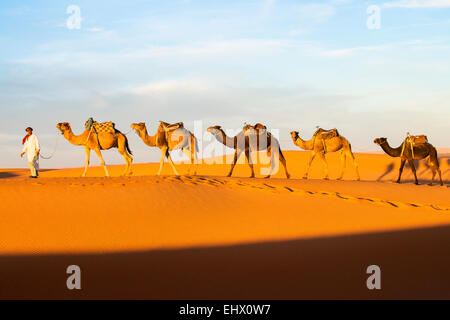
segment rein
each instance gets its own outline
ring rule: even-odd
[[[58,145],[59,140],[59,136],[57,133],[55,144],[55,146],[50,156],[47,157],[43,156],[40,152],[39,157],[46,160],[50,160],[55,155]]]

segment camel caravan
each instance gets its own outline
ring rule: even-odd
[[[286,178],[292,177],[288,172],[286,160],[281,149],[279,141],[271,134],[263,124],[258,123],[254,125],[245,124],[242,130],[235,136],[229,138],[220,125],[208,127],[207,131],[219,142],[229,148],[234,149],[234,155],[229,172],[227,176],[231,177],[234,169],[243,152],[251,171],[251,178],[255,177],[254,167],[251,158],[251,152],[265,151],[271,164],[270,169],[265,178],[271,177],[277,164],[282,163]],[[111,122],[99,123],[90,118],[85,124],[85,131],[78,135],[74,135],[69,122],[58,123],[57,128],[67,141],[76,146],[82,146],[85,150],[85,167],[81,177],[85,177],[89,166],[91,150],[94,150],[98,157],[107,177],[111,176],[100,151],[116,148],[127,164],[123,176],[132,175],[132,165],[133,159],[126,134],[115,128],[115,124]],[[188,158],[191,164],[188,171],[188,175],[197,173],[198,162],[198,140],[193,133],[185,128],[183,122],[172,124],[160,121],[155,134],[152,136],[148,134],[146,123],[131,123],[131,128],[147,146],[160,148],[161,152],[160,164],[157,176],[161,175],[166,157],[175,175],[179,175],[171,156],[170,151],[181,150]],[[310,140],[303,140],[299,135],[299,131],[290,132],[293,144],[306,151],[311,151],[303,179],[308,179],[309,172],[313,160],[317,157],[321,160],[324,166],[324,179],[329,180],[329,172],[326,153],[340,152],[341,172],[337,180],[342,180],[345,172],[347,158],[351,159],[356,173],[356,180],[360,181],[359,167],[352,150],[350,142],[335,129],[327,130],[318,127]],[[429,185],[432,185],[438,172],[441,186],[444,186],[436,148],[429,143],[426,136],[412,136],[407,134],[406,140],[397,148],[390,147],[386,138],[378,138],[373,141],[378,145],[391,157],[399,157],[401,161],[397,183],[401,183],[401,176],[407,160],[414,174],[415,184],[419,184],[414,163],[414,160],[427,159],[432,172],[432,177]]]

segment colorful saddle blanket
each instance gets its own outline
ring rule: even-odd
[[[115,124],[112,122],[107,122],[99,123],[90,118],[87,122],[86,120],[85,126],[87,130],[91,130],[93,128],[96,132],[97,133],[116,133]]]

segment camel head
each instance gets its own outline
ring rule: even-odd
[[[63,134],[67,131],[71,131],[71,124],[67,122],[62,122],[64,123],[58,123],[56,127],[59,131],[60,129],[61,134]]]
[[[290,131],[291,137],[294,141],[296,141],[296,140],[299,136],[299,132],[297,131],[292,131],[291,133]]]
[[[132,129],[137,133],[142,132],[140,131],[146,130],[146,126],[145,123],[141,122],[142,123],[134,123],[130,125],[131,129]]]
[[[387,138],[376,138],[374,141],[374,143],[381,146],[382,145],[386,143],[387,142]]]
[[[216,135],[220,133],[221,133],[222,129],[222,127],[220,126],[210,126],[212,127],[208,127],[207,130],[210,133],[214,135]]]

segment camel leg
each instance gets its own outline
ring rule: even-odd
[[[431,186],[433,185],[436,174],[437,172],[439,175],[440,181],[440,185],[443,186],[444,184],[442,178],[441,171],[439,167],[439,164],[433,163],[435,162],[430,161],[430,164],[432,172],[432,178],[430,183],[428,184]]]
[[[167,149],[166,154],[166,155],[173,170],[176,176],[179,176],[179,174],[175,167],[175,166],[170,155],[169,151]]]
[[[440,181],[440,185],[442,186],[444,185],[440,168],[436,150],[434,150],[434,151],[431,155],[428,161],[433,172],[433,175],[431,181],[429,185],[432,186],[433,184],[436,173],[436,171],[439,175]]]
[[[161,152],[160,165],[159,169],[157,173],[158,176],[160,176],[163,168],[164,162],[166,156],[167,150],[167,148],[161,148]]]
[[[347,157],[345,152],[344,151],[343,149],[341,152],[340,159],[341,157],[341,174],[339,178],[336,180],[342,180],[345,172],[346,166],[346,157]]]
[[[251,173],[252,171],[250,178],[254,178],[255,177],[254,168],[253,164],[251,160],[250,150],[248,147],[245,151],[245,156],[251,169]]]
[[[414,174],[415,180],[415,184],[418,185],[419,185],[418,178],[417,179],[416,169],[414,164],[414,160],[412,159],[408,159],[408,162]]]
[[[125,160],[126,164],[126,167],[124,173],[122,174],[123,176],[132,175],[132,160],[133,158],[126,152],[121,153],[121,154]]]
[[[312,163],[316,155],[316,152],[313,150],[311,153],[309,161],[308,160],[307,170],[303,178],[304,179],[308,179],[309,171]]]
[[[402,158],[401,161],[401,163],[399,171],[399,175],[397,180],[396,183],[401,183],[401,178],[402,174],[406,161],[407,160]]]
[[[275,154],[271,151],[272,147],[270,145],[267,149],[267,155],[271,160],[271,170],[268,176],[264,177],[266,178],[270,178],[273,172],[275,164]],[[288,180],[290,178],[290,174],[288,172],[287,168],[286,161],[282,152],[280,148],[278,146],[278,161],[283,164],[285,171],[285,173]],[[278,165],[277,169],[278,167],[279,169],[279,164]]]
[[[324,180],[329,180],[329,173],[328,166],[325,155],[324,153],[319,153],[319,158],[323,161],[325,169],[325,175]]]
[[[349,149],[348,154],[351,157],[353,164],[354,165],[357,177],[357,181],[360,181],[361,180],[359,171],[359,167],[354,155],[352,151],[350,150]]]
[[[192,134],[191,139],[191,143],[192,145],[190,149],[191,153],[191,160],[193,157],[194,165],[194,171],[193,175],[196,175],[197,173],[199,161],[198,162],[198,158],[197,151],[198,153],[196,139]]]
[[[437,171],[434,165],[432,164],[431,163],[432,177],[430,183],[427,185],[432,186],[434,182],[434,181]]]
[[[273,172],[274,164],[274,159],[273,155],[271,151],[271,146],[268,146],[266,152],[267,150],[267,156],[270,160],[271,161],[270,164],[271,166],[269,174],[265,177],[263,178],[267,179],[270,178]]]
[[[85,167],[84,171],[82,175],[82,177],[85,177],[87,173],[88,168],[90,161],[90,155],[91,149],[87,147],[85,147]]]
[[[227,177],[231,177],[232,175],[232,173],[237,162],[237,161],[242,153],[244,151],[241,149],[236,149],[234,156],[234,159],[232,164],[231,167],[229,174],[228,173]]]
[[[440,181],[440,185],[443,186],[444,186],[444,183],[443,182],[440,168],[438,166],[437,170],[439,175]]]
[[[287,179],[290,179],[290,174],[288,172],[287,167],[287,163],[283,154],[281,150],[281,148],[280,147],[278,151],[279,155],[279,161],[283,166],[285,170],[285,172]]]
[[[119,139],[118,147],[118,151],[123,157],[126,163],[126,167],[125,170],[122,175],[124,176],[133,174],[132,173],[132,162],[133,158],[130,156],[126,150],[125,146],[125,142],[124,139],[120,140]]]
[[[108,170],[105,164],[105,162],[101,153],[100,149],[94,149],[100,161],[100,162],[104,169],[106,177],[110,177],[109,171]]]

